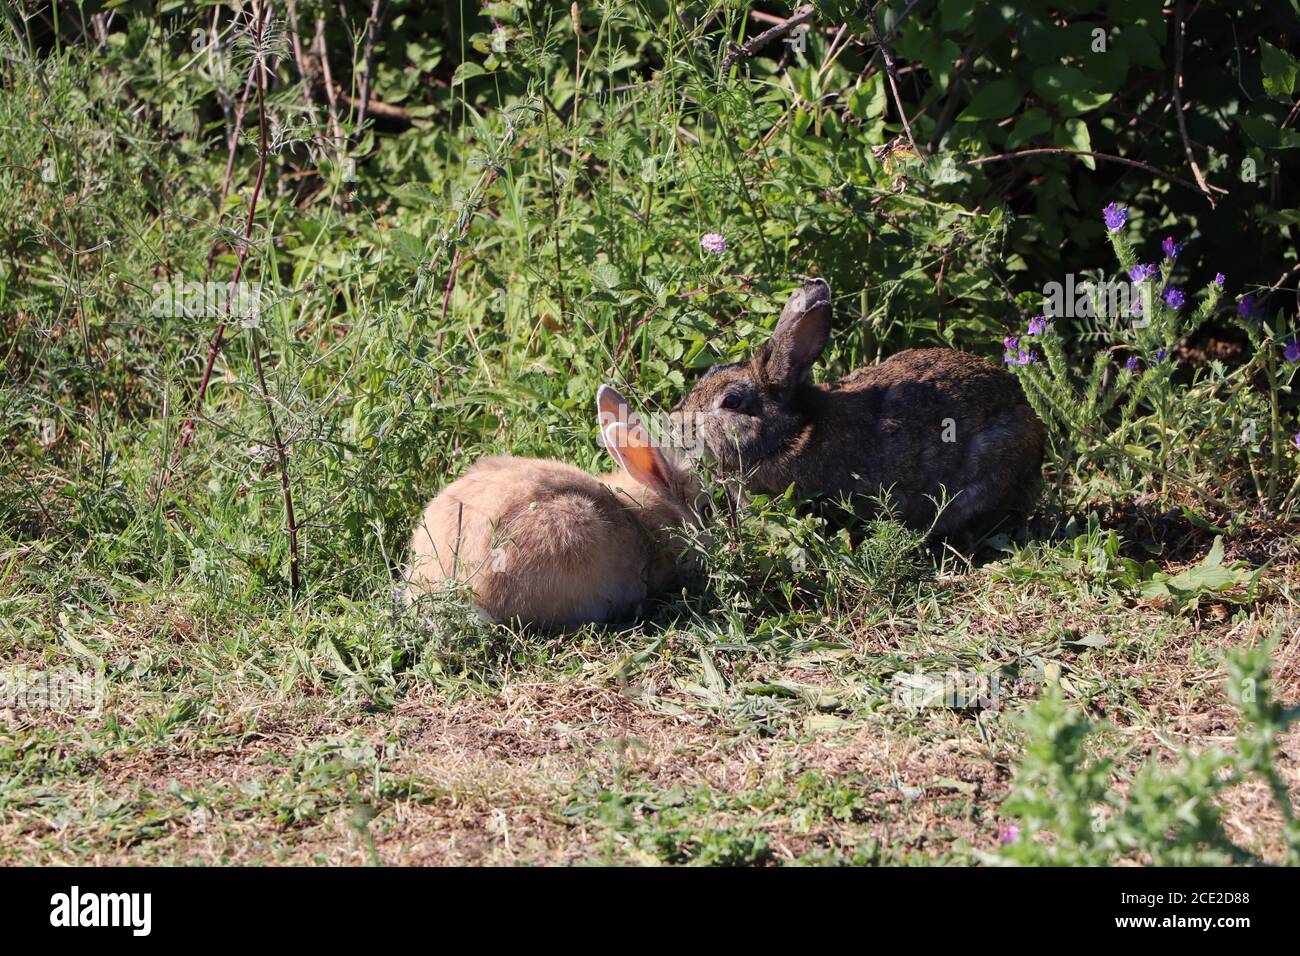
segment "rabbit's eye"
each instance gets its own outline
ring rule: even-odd
[[[742,405],[743,397],[738,393],[732,392],[724,395],[721,400],[720,404],[720,408],[727,410],[732,410],[737,409]]]

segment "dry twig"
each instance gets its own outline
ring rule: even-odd
[[[893,99],[909,143],[914,153],[921,155],[913,136],[909,120],[901,100],[897,80],[897,71],[887,37],[882,34],[879,28],[874,8],[868,4],[867,11],[871,28],[885,63],[887,77]]]
[[[742,45],[734,49],[723,58],[721,69],[723,73],[738,62],[750,58],[776,40],[791,33],[797,28],[812,19],[816,14],[815,8],[811,4],[798,8],[792,16],[752,38]]]
[[[1174,28],[1175,32],[1175,59],[1173,93],[1176,116],[1187,160],[1200,190],[1204,193],[1212,208],[1216,206],[1216,200],[1211,188],[1207,183],[1195,158],[1188,135],[1181,94],[1185,28],[1185,18],[1183,14],[1183,4],[1180,0],[1177,6]]]
[[[1062,147],[1038,147],[989,156],[965,161],[963,165],[976,166],[988,163],[1036,155],[1066,155],[1085,156],[1104,161],[1119,163],[1146,171],[1168,181],[1182,185],[1195,191],[1200,191],[1197,183],[1164,171],[1147,163],[1118,156],[1093,151]]]

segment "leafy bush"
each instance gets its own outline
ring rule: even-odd
[[[1281,415],[1300,361],[1294,333],[1284,338],[1282,312],[1270,322],[1256,316],[1251,297],[1243,297],[1236,311],[1236,323],[1255,351],[1247,361],[1230,370],[1219,360],[1182,374],[1174,352],[1216,313],[1225,280],[1221,274],[1210,282],[1194,309],[1173,280],[1181,247],[1171,236],[1163,242],[1164,259],[1159,265],[1139,262],[1121,221],[1124,211],[1112,206],[1106,213],[1119,225],[1109,233],[1125,277],[1108,288],[1137,291],[1130,306],[1121,295],[1099,295],[1096,286],[1082,292],[1085,316],[1107,322],[1113,343],[1097,349],[1082,375],[1074,370],[1067,355],[1062,324],[1042,315],[1030,321],[1027,332],[1005,339],[1005,361],[1021,378],[1028,399],[1048,428],[1059,457],[1070,462],[1077,477],[1095,468],[1112,480],[1112,491],[1121,488],[1186,498],[1228,512],[1249,504],[1284,511],[1296,505],[1300,487],[1300,430],[1292,437]]]
[[[1035,542],[1018,554],[1019,560],[993,566],[993,574],[1011,581],[1048,583],[1063,591],[1116,591],[1166,605],[1176,610],[1195,609],[1202,599],[1244,603],[1256,596],[1254,588],[1263,570],[1250,571],[1242,562],[1225,562],[1223,536],[1216,536],[1209,550],[1200,562],[1176,574],[1162,571],[1156,560],[1139,561],[1123,554],[1123,540],[1114,530],[1103,530],[1096,512],[1091,512],[1082,528],[1073,518],[1065,525],[1065,541],[1051,543]]]
[[[832,615],[851,616],[869,612],[874,606],[908,600],[933,575],[933,566],[925,548],[925,534],[902,526],[883,501],[880,516],[865,522],[856,519],[850,503],[830,504],[817,513],[797,512],[792,487],[783,496],[756,495],[741,505],[736,487],[719,484],[715,496],[718,519],[695,536],[687,559],[703,570],[707,580],[700,606],[706,612],[713,610],[756,618],[813,610]]]
[[[834,375],[907,346],[946,343],[999,357],[996,340],[1019,329],[1062,262],[1097,268],[1108,236],[1096,210],[1119,199],[1143,233],[1176,229],[1188,248],[1176,261],[1190,288],[1222,270],[1273,319],[1234,325],[1255,343],[1249,362],[1198,368],[1190,385],[1164,366],[1092,389],[1103,370],[1061,330],[1042,368],[1021,370],[1053,427],[1054,471],[1095,495],[1138,491],[1295,507],[1292,368],[1276,358],[1288,329],[1277,318],[1295,228],[1294,61],[1283,40],[1289,13],[1201,4],[1166,23],[1160,4],[1022,4],[1007,9],[957,0],[875,5],[820,3],[810,29],[719,68],[723,55],[755,34],[749,5],[619,0],[573,14],[568,3],[502,0],[470,12],[455,4],[386,3],[371,47],[365,14],[305,0],[290,23],[281,7],[263,30],[228,7],[76,4],[77,16],[52,17],[25,2],[3,24],[0,193],[0,309],[7,338],[0,390],[6,466],[0,472],[0,515],[22,537],[58,536],[93,564],[219,583],[213,599],[237,603],[286,592],[295,551],[306,586],[362,598],[385,585],[420,500],[481,453],[503,449],[597,464],[588,407],[599,381],[623,381],[648,409],[670,406],[704,366],[746,354],[766,338],[795,275],[821,273],[836,287],[835,332],[823,375]],[[236,273],[265,292],[260,323],[224,323],[219,309],[157,309],[159,291],[181,281],[225,286]],[[1226,318],[1209,299],[1131,343],[1145,353]],[[1225,440],[1248,420],[1258,423],[1260,454]],[[246,95],[254,62],[267,65],[264,106]],[[895,91],[880,56],[877,27],[903,75]],[[1187,128],[1163,118],[1176,89]],[[296,543],[285,534],[289,498],[299,516]],[[1188,177],[1188,144],[1210,186]],[[357,98],[366,87],[374,101],[363,120]],[[722,234],[726,246],[700,246],[705,233]]]
[[[1271,696],[1267,647],[1233,652],[1228,659],[1228,690],[1242,717],[1234,752],[1184,753],[1176,766],[1167,769],[1148,762],[1127,784],[1126,793],[1114,785],[1112,760],[1089,753],[1098,728],[1056,691],[1049,691],[1025,717],[1026,746],[1011,793],[1002,809],[1019,821],[999,855],[1003,862],[1037,865],[1100,865],[1129,861],[1161,865],[1216,865],[1254,860],[1251,853],[1233,844],[1223,829],[1217,795],[1257,774],[1268,783],[1283,818],[1289,865],[1300,863],[1300,832],[1286,788],[1276,769],[1277,739],[1300,715],[1300,708],[1285,709]]]

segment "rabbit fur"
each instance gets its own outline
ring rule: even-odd
[[[691,416],[696,424],[679,426],[698,435],[705,455],[729,472],[744,474],[747,487],[777,495],[793,484],[802,495],[887,495],[904,523],[940,538],[963,530],[982,517],[1029,511],[1038,490],[1045,434],[1014,376],[982,358],[947,348],[909,349],[829,384],[811,384],[807,375],[830,338],[832,289],[818,278],[794,291],[770,340],[747,361],[710,368],[674,410],[674,416]],[[935,502],[947,497],[947,504],[938,515]]]
[[[656,445],[625,400],[610,386],[600,387],[597,403],[604,441],[620,470],[598,478],[564,462],[506,456],[483,458],[429,502],[412,535],[406,579],[410,599],[462,582],[470,589],[474,606],[492,621],[511,620],[553,629],[630,618],[647,596],[668,587],[677,576],[681,543],[671,529],[696,522],[695,502],[702,489],[689,467]]]

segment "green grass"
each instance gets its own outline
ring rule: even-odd
[[[99,46],[65,17],[57,37],[41,15],[7,22],[0,99],[0,329],[0,673],[72,667],[103,680],[102,712],[0,705],[0,863],[968,864],[972,862],[1294,860],[1297,837],[1283,810],[1300,780],[1290,712],[1237,710],[1229,652],[1264,647],[1249,667],[1284,706],[1297,703],[1295,515],[1282,506],[1296,463],[1289,449],[1223,466],[1212,487],[1243,505],[1230,522],[1139,464],[1165,452],[1182,470],[1218,466],[1167,441],[1170,406],[1138,408],[1145,429],[1115,458],[1085,437],[1056,433],[1047,489],[1028,532],[964,553],[932,547],[888,519],[862,524],[782,498],[753,500],[698,548],[702,574],[680,594],[659,595],[636,626],[541,635],[483,623],[456,594],[410,610],[393,600],[405,544],[422,502],[481,455],[505,450],[605,468],[590,409],[597,384],[613,380],[648,409],[669,408],[703,369],[761,345],[798,273],[827,275],[838,292],[824,379],[911,345],[956,344],[998,360],[1010,317],[1001,273],[1017,273],[1020,300],[1036,288],[1027,249],[1043,240],[967,180],[930,184],[918,166],[871,152],[898,132],[878,64],[856,47],[828,62],[829,35],[815,34],[805,60],[716,77],[717,30],[740,37],[746,10],[728,3],[711,26],[656,4],[610,2],[583,12],[579,37],[564,6],[495,4],[508,53],[492,54],[490,27],[395,3],[376,57],[376,96],[408,111],[410,127],[357,130],[343,110],[358,178],[346,181],[322,102],[309,114],[285,33],[256,49],[222,7],[217,67],[195,58],[191,8],[157,19],[125,10]],[[274,290],[255,328],[231,322],[203,403],[195,395],[219,316],[153,309],[158,282],[229,282],[243,253],[243,280]],[[1295,415],[1288,377],[1223,402],[1202,379],[1190,393],[1201,450],[1245,408],[1272,440]],[[278,125],[248,244],[241,237],[258,168],[257,106],[250,107],[225,197],[226,133],[253,57],[276,50],[265,110]],[[1231,769],[1188,833],[1170,823],[1170,802],[1206,780],[1214,749]],[[328,13],[335,78],[361,76],[360,30]],[[300,583],[294,588],[276,432],[283,438],[298,535]],[[1109,843],[1077,831],[1101,793],[1121,827]],[[1063,766],[1102,767],[1055,817]],[[1011,826],[1059,850],[1001,849]],[[713,230],[729,237],[724,257],[704,254],[698,237]],[[952,688],[995,688],[990,707]],[[1062,726],[1078,747],[1049,746]],[[1258,368],[1291,374],[1274,356]]]

